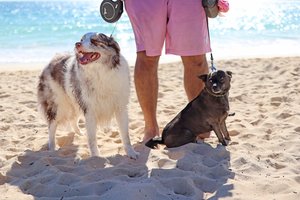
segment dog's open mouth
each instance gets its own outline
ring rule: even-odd
[[[219,94],[223,91],[221,89],[216,87],[212,87],[212,89],[211,89],[214,94]]]
[[[77,58],[78,62],[83,65],[89,64],[90,63],[96,60],[101,57],[100,53],[94,52],[84,52],[80,51],[79,53],[78,51]]]

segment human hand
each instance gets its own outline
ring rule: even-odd
[[[229,9],[229,4],[227,0],[219,0],[218,3],[219,12],[223,12],[224,13],[228,11]]]

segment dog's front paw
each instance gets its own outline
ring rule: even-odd
[[[95,156],[99,157],[99,151],[97,147],[92,148],[90,149],[91,153],[91,157],[95,157]]]
[[[227,146],[227,143],[225,139],[221,139],[223,140],[219,140],[219,144],[220,142],[223,146]]]
[[[125,150],[128,157],[135,160],[138,158],[139,154],[139,153],[135,151],[132,147],[127,147],[126,150]]]
[[[49,142],[48,145],[48,150],[51,151],[55,151],[55,143]]]
[[[225,141],[226,145],[224,146],[228,146],[231,140],[230,137],[229,139],[225,139]]]

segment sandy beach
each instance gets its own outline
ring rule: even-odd
[[[235,116],[228,117],[227,124],[232,140],[229,146],[225,147],[219,144],[214,133],[202,143],[185,145],[181,147],[170,149],[160,146],[157,150],[152,150],[139,143],[143,135],[144,123],[132,80],[129,113],[130,122],[129,127],[130,136],[135,148],[140,154],[139,160],[131,160],[125,156],[115,122],[112,123],[112,130],[106,133],[100,128],[97,137],[101,157],[90,157],[86,136],[76,135],[67,129],[59,129],[57,133],[58,150],[54,152],[47,151],[48,134],[46,124],[37,110],[36,89],[39,74],[45,63],[32,66],[34,70],[18,70],[20,66],[6,64],[0,72],[0,200],[30,200],[34,199],[45,200],[128,200],[170,200],[231,199],[251,200],[255,199],[268,200],[296,200],[300,198],[300,57],[276,57],[274,58],[252,58],[224,60],[216,61],[216,68],[233,71],[232,85],[229,96],[231,112],[235,112]],[[157,116],[161,130],[187,103],[182,81],[183,66],[179,61],[160,65],[159,70],[160,84]],[[80,121],[80,128],[85,131],[84,122]],[[131,77],[134,75],[131,67]]]

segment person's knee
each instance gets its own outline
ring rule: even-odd
[[[160,56],[147,56],[145,51],[141,51],[143,52],[138,52],[137,55],[137,60],[136,67],[141,68],[148,68],[146,69],[152,68],[156,69],[158,65],[158,63]]]
[[[197,68],[201,69],[205,71],[207,70],[208,66],[207,62],[206,57],[205,55],[199,55],[195,56],[182,56],[183,64],[184,62],[184,67],[189,68]]]

